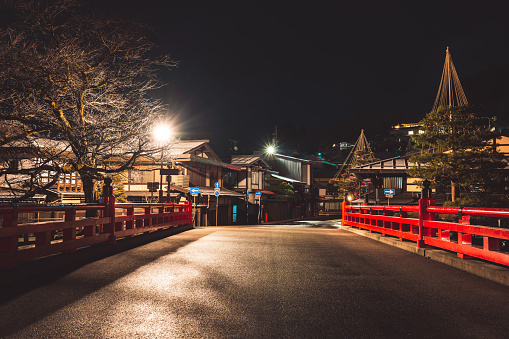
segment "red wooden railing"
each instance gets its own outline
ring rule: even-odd
[[[109,243],[114,244],[120,238],[130,237],[160,229],[181,225],[192,224],[192,206],[190,201],[183,204],[162,203],[150,204],[130,204],[116,203],[113,195],[101,197],[101,203],[94,205],[77,205],[55,206],[40,205],[0,207],[2,222],[0,229],[0,268],[8,268],[15,267],[21,262],[58,253],[66,253],[75,251],[80,248],[100,243]],[[51,212],[64,212],[63,220],[22,224],[18,224],[18,217],[21,213],[42,212]],[[77,219],[77,212],[83,212],[89,210],[100,210],[100,217]],[[35,239],[28,244],[20,242],[21,238],[30,238]],[[60,234],[56,238],[54,234]]]
[[[509,252],[501,250],[501,242],[509,240],[509,229],[505,228],[476,225],[470,225],[470,216],[478,216],[502,219],[509,218],[509,209],[485,208],[466,208],[434,206],[434,199],[420,199],[419,206],[372,206],[366,205],[356,206],[343,203],[343,225],[380,233],[384,236],[388,235],[415,242],[417,247],[434,247],[456,252],[459,258],[470,258],[474,257],[492,262],[509,266]],[[436,221],[436,214],[450,214],[459,216],[458,222]],[[409,217],[408,212],[414,212],[415,217]],[[476,244],[473,239],[480,239]],[[400,215],[394,216],[394,212]]]

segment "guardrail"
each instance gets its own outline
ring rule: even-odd
[[[509,252],[502,250],[501,242],[509,240],[509,229],[505,228],[476,225],[471,225],[471,216],[480,216],[500,219],[509,218],[509,209],[487,208],[467,208],[434,206],[434,200],[429,198],[419,200],[419,206],[373,206],[367,205],[353,206],[343,202],[343,225],[354,227],[396,237],[401,241],[406,240],[415,242],[418,248],[434,247],[454,252],[461,258],[477,258],[500,264],[509,266]],[[458,216],[458,222],[437,221],[436,214],[446,214]],[[414,213],[414,217],[409,217],[410,212]]]
[[[132,237],[136,235],[174,226],[192,224],[192,206],[190,201],[183,204],[162,203],[150,204],[132,204],[116,203],[113,195],[101,196],[101,203],[93,205],[41,206],[16,206],[0,208],[0,214],[2,218],[2,224],[0,228],[0,268],[10,268],[15,267],[21,262],[58,253],[65,253],[74,252],[79,248],[101,243],[107,243],[114,244],[120,238]],[[49,211],[64,212],[64,220],[22,224],[18,224],[18,214],[30,212],[46,212]],[[87,211],[94,210],[100,212],[100,217],[77,219],[76,215],[78,211]],[[34,240],[28,244],[20,242],[21,238]]]

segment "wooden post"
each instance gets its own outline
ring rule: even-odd
[[[104,211],[103,209],[102,217],[109,217],[111,221],[103,226],[102,233],[109,233],[110,235],[107,243],[116,243],[115,228],[115,198],[113,194],[113,187],[111,186],[112,180],[111,178],[104,178],[103,194],[101,197],[101,202],[105,207]]]
[[[18,248],[18,235],[9,236],[0,238],[0,253],[9,253],[13,254],[9,260],[0,263],[0,268],[13,268],[18,266],[18,261],[16,255]],[[16,227],[18,224],[18,213],[17,206],[12,208],[12,212],[3,214],[3,219],[2,228],[12,227]]]
[[[417,244],[417,248],[425,248],[424,237],[431,236],[431,229],[423,227],[423,221],[431,220],[435,220],[435,214],[427,212],[427,206],[433,206],[435,202],[433,198],[424,198],[419,200],[419,230]]]
[[[76,240],[76,227],[74,226],[72,227],[63,229],[63,241],[69,241]],[[68,210],[65,211],[65,221],[70,222],[74,222],[75,220],[76,215],[76,211],[73,207],[72,209]],[[74,248],[65,252],[72,252],[76,251],[76,248]]]

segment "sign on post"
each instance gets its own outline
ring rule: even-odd
[[[389,206],[390,198],[393,198],[395,194],[395,189],[386,189],[388,188],[384,189],[384,193],[385,195],[388,199],[388,204]]]
[[[215,188],[218,189],[221,187],[219,182],[216,182],[214,185]]]
[[[190,192],[192,196],[197,196],[199,193],[199,188],[197,187],[192,187],[194,188],[190,188]]]
[[[387,196],[391,196],[392,198],[395,194],[395,189],[386,189],[388,188],[384,189],[384,194]]]
[[[262,191],[256,191],[255,194],[255,199],[261,199],[262,193]]]
[[[157,192],[158,188],[159,190],[160,184],[159,182],[147,182],[147,187],[150,193],[151,192]]]

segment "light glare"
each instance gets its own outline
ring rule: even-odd
[[[155,126],[153,130],[153,135],[155,139],[159,142],[164,142],[169,140],[171,136],[171,130],[169,126],[165,124],[162,124]]]

